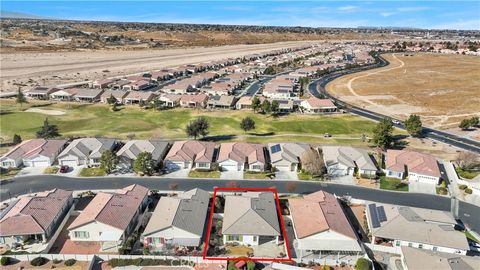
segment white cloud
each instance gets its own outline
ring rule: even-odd
[[[413,6],[411,7],[400,7],[396,9],[399,12],[413,12],[422,11],[430,9],[431,8],[420,6]]]
[[[387,17],[397,14],[396,12],[381,12],[380,15],[384,17]]]
[[[353,12],[359,8],[356,6],[350,5],[346,5],[348,6],[342,6],[337,8],[338,11],[347,12]]]

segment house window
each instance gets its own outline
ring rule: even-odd
[[[412,243],[408,243],[408,247],[412,247],[414,245]]]
[[[89,237],[89,233],[85,231],[74,231],[74,236],[75,238],[84,239],[88,239]]]
[[[227,241],[241,241],[241,237],[238,235],[227,235]]]
[[[256,242],[257,242],[258,238],[258,236],[253,236],[253,241]]]
[[[423,248],[423,244],[419,244],[418,248],[422,249]]]
[[[207,164],[208,163],[197,163],[197,167],[200,168],[204,168],[208,167]]]
[[[400,246],[401,243],[398,239],[395,243],[396,246]]]
[[[261,166],[259,165],[252,165],[252,170],[261,170]]]
[[[435,251],[439,250],[438,249],[438,247],[434,246],[432,250]]]

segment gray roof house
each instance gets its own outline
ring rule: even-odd
[[[202,238],[205,229],[207,213],[210,197],[209,192],[196,188],[181,194],[176,197],[162,197],[156,207],[143,233],[144,245],[152,250],[157,250],[174,246],[198,247],[202,242]]]
[[[405,246],[441,252],[456,254],[464,254],[470,249],[464,231],[456,229],[457,222],[450,212],[402,206],[375,203],[367,204],[366,212],[366,216],[369,228],[372,235],[372,244],[385,243],[389,243],[400,252],[401,247]]]
[[[377,168],[375,164],[366,150],[345,146],[323,146],[322,148],[325,165],[326,165],[328,174],[332,176],[338,176],[353,175],[356,168],[360,174],[365,174],[370,176],[374,176],[377,172]]]
[[[75,100],[82,102],[96,102],[100,101],[101,94],[102,94],[104,90],[100,89],[81,89],[75,96]]]
[[[402,247],[401,251],[403,269],[409,270],[420,269],[450,270],[474,270],[479,268],[480,264],[480,257],[476,256],[465,256],[456,254],[452,254],[408,247]]]
[[[165,141],[155,140],[132,140],[126,142],[121,149],[117,152],[117,156],[119,156],[120,160],[119,162],[122,167],[130,168],[133,164],[133,162],[141,152],[146,152],[151,153],[153,159],[157,164],[162,161],[166,154],[169,147],[169,143]]]
[[[301,162],[300,159],[305,152],[311,149],[310,145],[303,143],[268,143],[268,153],[269,151],[271,165],[279,171],[297,171]]]
[[[227,195],[225,199],[224,215],[223,219],[222,232],[224,239],[224,243],[231,242],[235,242],[246,245],[257,245],[262,242],[274,240],[278,243],[278,239],[281,233],[274,194],[271,192],[247,192],[239,196],[231,195]]]
[[[84,165],[91,166],[96,166],[100,165],[100,158],[103,152],[107,150],[112,150],[116,147],[117,143],[115,139],[103,138],[81,138],[72,141],[60,154],[58,157],[58,161],[59,165],[76,166]]]

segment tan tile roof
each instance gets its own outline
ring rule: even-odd
[[[336,107],[332,102],[330,99],[319,99],[315,97],[310,97],[310,98],[303,101],[307,102],[312,108],[327,108]]]
[[[5,158],[9,158],[13,159],[22,158],[26,159],[34,156],[38,154],[53,158],[58,151],[66,144],[67,140],[55,140],[35,139],[25,141],[18,145],[3,156],[0,160],[2,160]]]
[[[221,145],[217,161],[220,162],[225,161],[229,159],[241,163],[245,162],[252,163],[258,162],[265,163],[265,156],[264,154],[263,145],[259,144],[253,144],[240,142],[232,143],[225,143],[221,144]]]
[[[193,141],[175,141],[170,150],[164,160],[177,161],[184,161],[207,162],[212,162],[215,147],[215,143],[211,142]]]
[[[407,166],[409,172],[437,177],[441,176],[437,161],[434,157],[429,155],[417,152],[400,150],[387,150],[386,165],[386,169],[393,171],[402,172],[405,170],[404,166]]]

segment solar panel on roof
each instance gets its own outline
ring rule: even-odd
[[[377,206],[377,212],[380,223],[381,222],[387,221],[387,219],[385,211],[383,206],[379,206],[378,208]]]
[[[272,154],[279,152],[281,149],[280,145],[278,144],[274,145],[271,147],[271,150]]]
[[[380,222],[378,218],[377,210],[376,209],[376,205],[374,204],[370,204],[369,207],[370,217],[372,225],[373,228],[377,228],[380,227]]]

